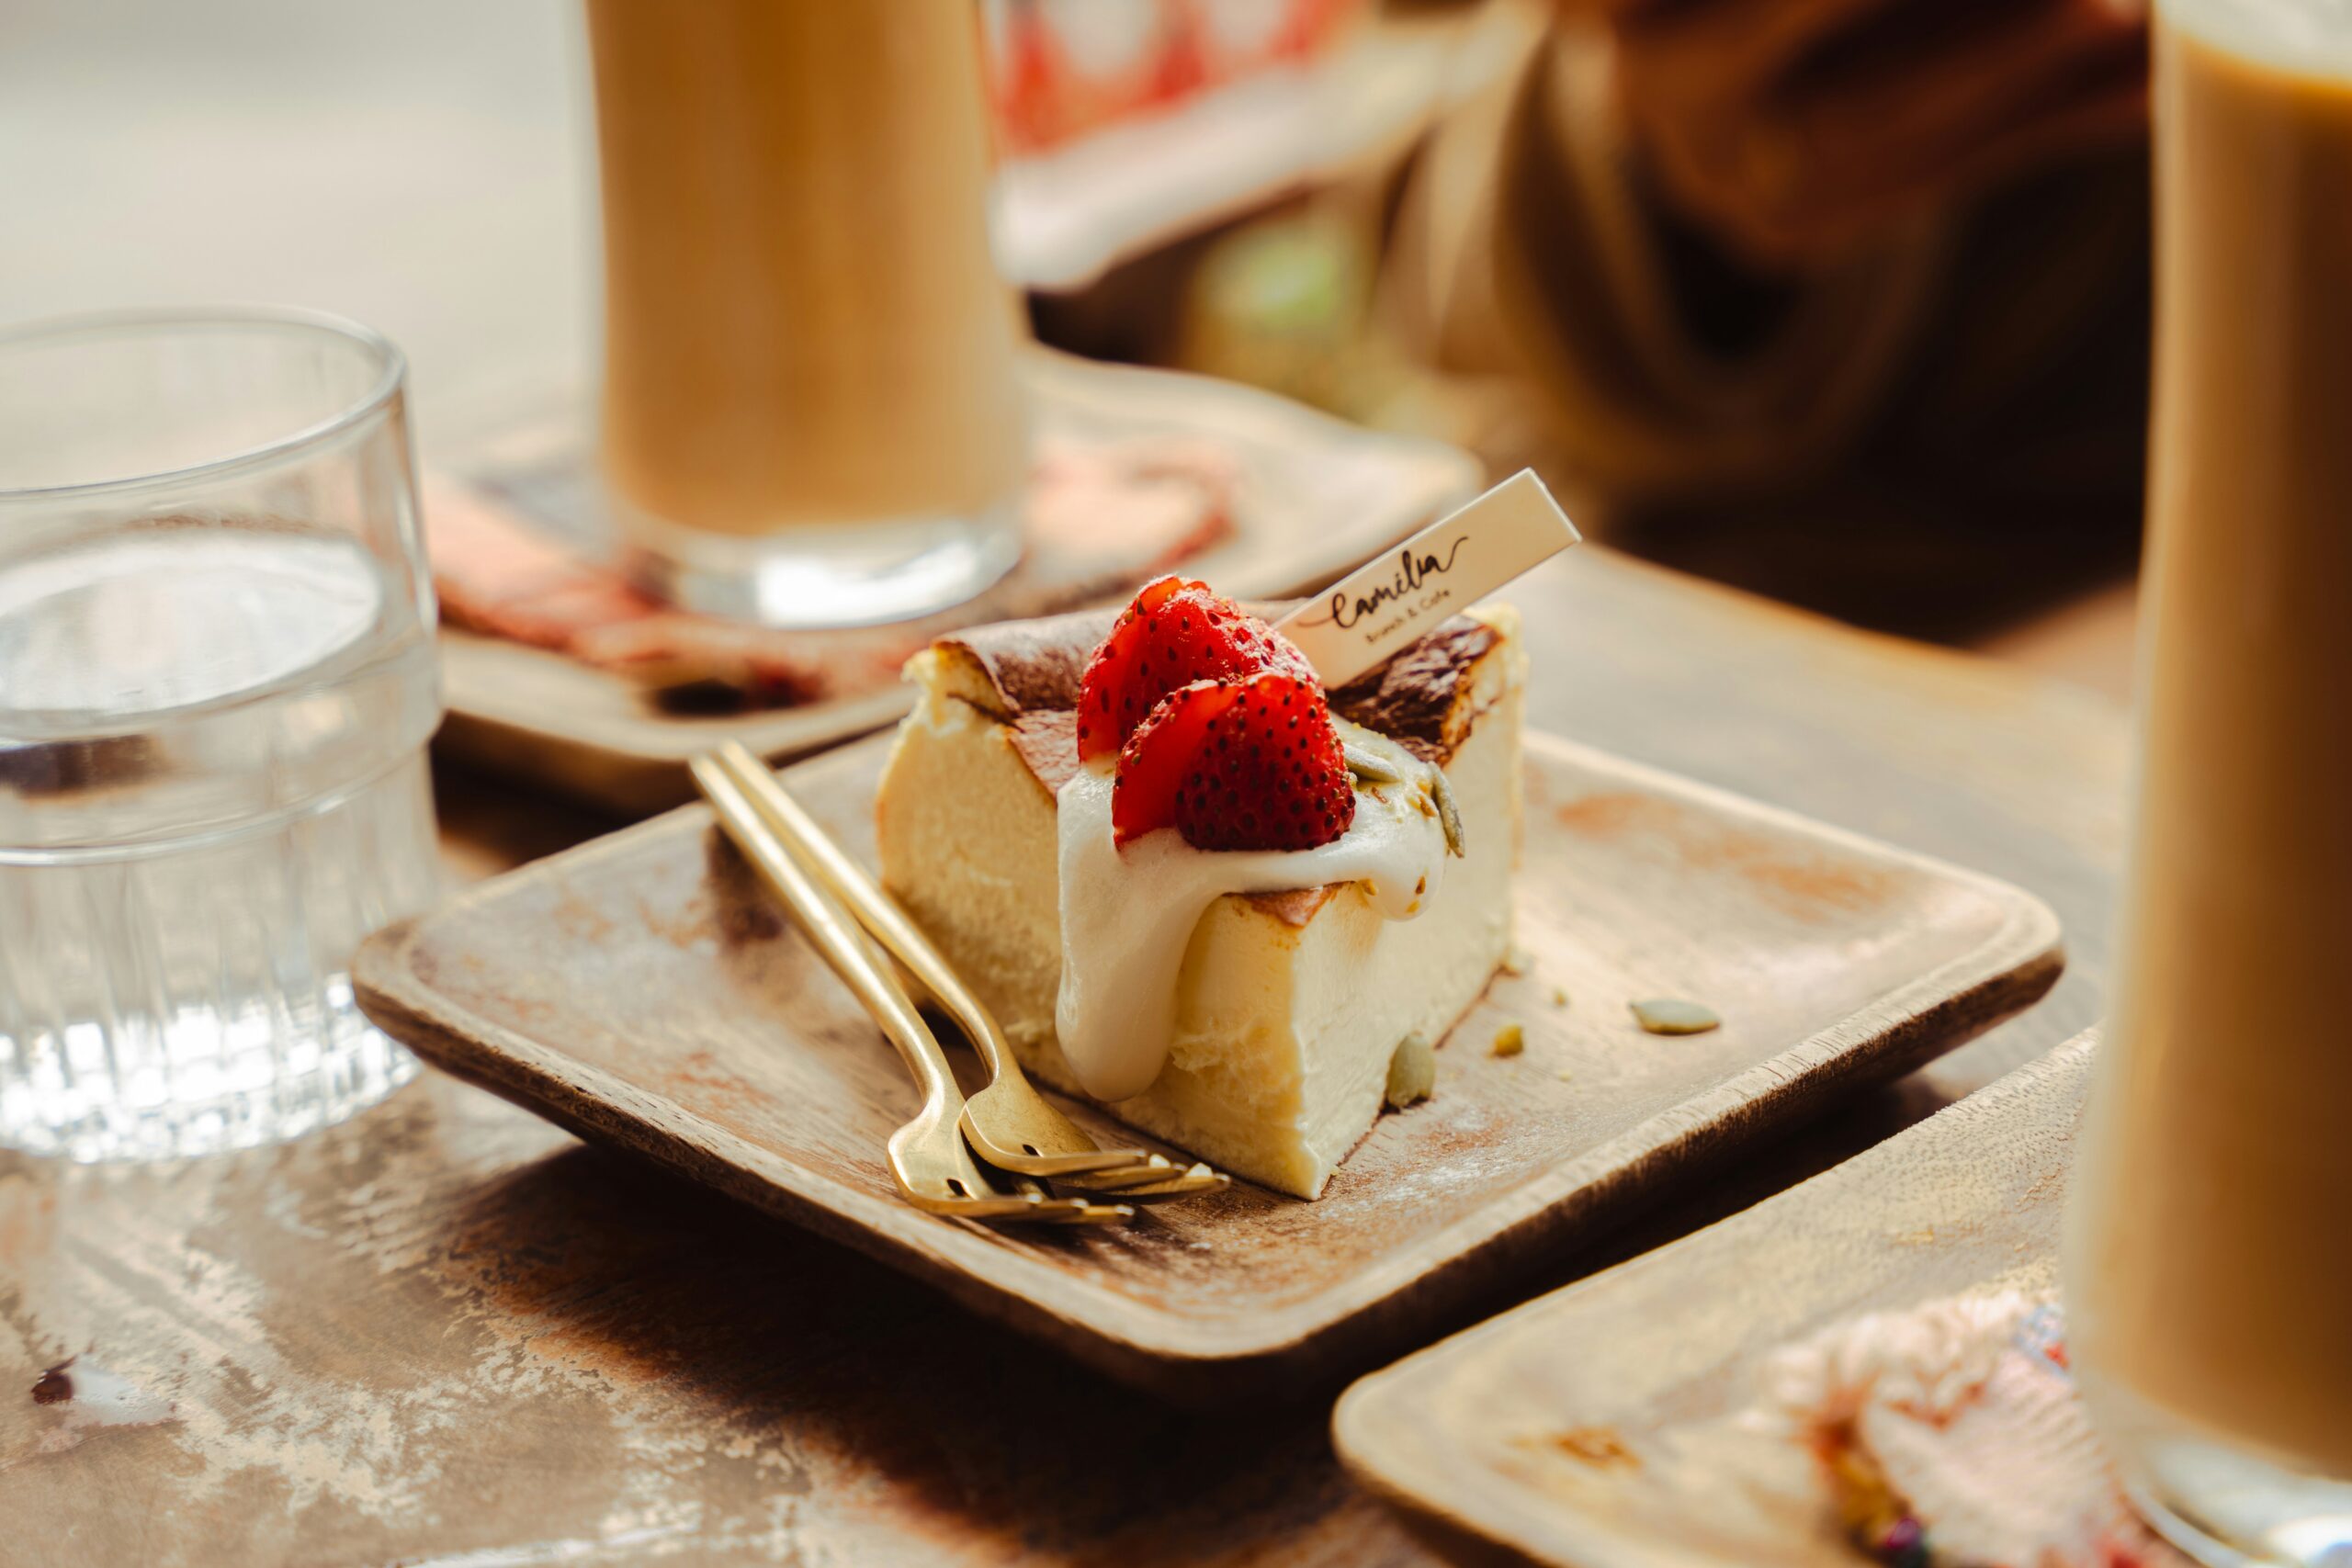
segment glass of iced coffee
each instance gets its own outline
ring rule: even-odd
[[[2160,0],[2156,36],[2157,322],[2140,772],[2119,993],[2076,1170],[2065,1250],[2070,1339],[2094,1416],[2143,1507],[2165,1531],[2208,1562],[2352,1563],[2352,0]]]
[[[597,106],[606,266],[602,456],[616,513],[651,588],[693,607],[776,625],[851,625],[909,617],[970,597],[1017,558],[1026,423],[1015,373],[1017,301],[991,263],[987,209],[989,158],[976,6],[968,0],[587,0]]]

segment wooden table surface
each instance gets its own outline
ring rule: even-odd
[[[1325,1434],[1329,1397],[1211,1417],[1177,1416],[950,1309],[923,1288],[852,1255],[594,1151],[487,1096],[431,1075],[350,1123],[287,1146],[160,1168],[74,1168],[0,1156],[0,1561],[30,1564],[302,1564],[1239,1562],[1382,1564],[1425,1562],[1423,1550],[1337,1471]],[[2049,900],[2069,928],[2070,975],[2041,1007],[1924,1072],[1770,1149],[1635,1229],[1556,1259],[1559,1281],[1718,1216],[1868,1145],[2075,1033],[2099,1012],[2124,776],[2121,710],[2080,690],[1984,660],[1864,637],[1591,549],[1559,559],[1520,588],[1535,656],[1531,722],[2015,880]],[[596,831],[604,824],[480,780],[441,779],[452,870],[480,875]],[[45,1368],[74,1355],[76,1399],[41,1404],[31,1392]]]
[[[72,1170],[0,1154],[0,1562],[17,1565],[742,1562],[1411,1563],[1425,1554],[1336,1470],[1324,1434],[1329,1399],[1209,1419],[1172,1416],[976,1322],[896,1274],[594,1153],[485,1095],[430,1077],[346,1125],[285,1147],[170,1167]],[[12,314],[217,299],[287,299],[368,319],[410,349],[424,442],[579,379],[591,354],[593,245],[575,17],[564,0],[324,7],[287,0],[32,2],[0,63],[0,144],[22,149],[0,275]],[[1731,1210],[1874,1141],[2069,1035],[2099,1010],[2124,765],[2120,711],[2077,691],[1978,660],[1859,637],[1585,548],[1526,585],[1539,724],[2017,880],[2047,898],[2068,925],[2075,968],[2041,1009],[1919,1076],[1771,1150],[1630,1235],[1556,1260],[1561,1280]],[[598,832],[606,823],[479,780],[440,779],[452,872],[478,876]],[[73,1400],[37,1403],[41,1370],[73,1355]]]

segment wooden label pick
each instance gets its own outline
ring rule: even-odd
[[[1430,632],[1439,623],[1580,539],[1577,531],[1532,469],[1524,469],[1306,601],[1276,623],[1274,627],[1304,652],[1327,688],[1336,688],[1361,675]]]

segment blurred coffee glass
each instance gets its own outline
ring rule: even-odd
[[[2352,1565],[2352,0],[2160,0],[2155,45],[2158,305],[2138,791],[2117,1002],[2076,1168],[2065,1261],[2071,1346],[2096,1422],[2139,1500],[2165,1532],[2206,1562]]]
[[[650,587],[689,606],[776,625],[849,625],[905,618],[971,597],[1007,570],[1020,554],[1018,497],[1026,468],[1026,415],[1016,375],[1017,299],[994,269],[988,224],[989,145],[977,6],[969,0],[587,0],[597,103],[606,261],[603,459],[616,513]]]

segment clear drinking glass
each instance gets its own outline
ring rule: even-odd
[[[2165,1532],[2203,1561],[2352,1568],[2352,0],[2160,0],[2155,38],[2158,303],[2138,789],[2118,996],[2075,1170],[2064,1262],[2070,1346],[2094,1418],[2142,1506]]]
[[[422,555],[398,350],[356,325],[288,311],[89,317],[0,332],[0,1144],[84,1160],[200,1154],[286,1137],[349,1115],[413,1076],[414,1061],[356,1010],[346,963],[364,933],[435,899],[437,864],[424,744],[440,718],[430,580]]]
[[[1006,572],[1021,552],[1018,499],[1026,472],[1026,411],[1015,371],[1018,301],[994,267],[988,226],[989,142],[973,0],[586,0],[595,77],[605,251],[605,327],[602,448],[614,513],[650,587],[694,608],[783,626],[840,626],[908,618],[969,598]]]

